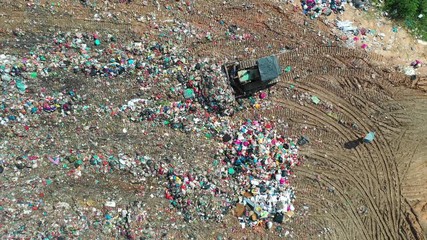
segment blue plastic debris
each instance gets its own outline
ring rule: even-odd
[[[375,136],[375,132],[368,132],[370,133],[366,134],[363,140],[365,143],[370,143],[374,140]]]

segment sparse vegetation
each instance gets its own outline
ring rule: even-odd
[[[383,9],[388,12],[389,16],[393,19],[404,22],[404,23],[415,35],[420,37],[425,40],[427,40],[427,0],[386,0],[382,5]]]

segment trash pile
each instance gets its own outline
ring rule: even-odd
[[[282,223],[287,215],[288,218],[292,217],[294,209],[293,202],[295,198],[294,190],[290,184],[290,180],[293,176],[292,167],[300,164],[302,160],[298,153],[298,148],[295,140],[281,135],[274,129],[274,125],[270,122],[265,120],[255,121],[248,120],[234,133],[234,137],[227,135],[223,136],[227,146],[222,152],[225,156],[221,161],[219,173],[227,184],[234,186],[234,193],[238,198],[235,213],[240,219],[243,229],[246,224],[253,226],[260,224],[265,224],[269,229],[271,226],[271,221]]]
[[[120,110],[132,121],[135,122],[146,121],[154,123],[157,125],[169,126],[173,129],[182,131],[188,133],[196,131],[197,132],[209,132],[216,133],[216,129],[211,127],[216,121],[212,119],[215,118],[215,115],[211,115],[202,108],[201,108],[199,104],[189,101],[185,102],[165,102],[160,104],[156,102],[144,99],[132,99],[126,104],[122,106]]]
[[[117,209],[113,200],[109,199],[102,208],[83,205],[76,206],[76,201],[54,201],[45,197],[54,195],[53,187],[62,188],[61,183],[72,181],[81,182],[93,174],[99,176],[121,171],[134,176],[129,182],[142,183],[150,180],[158,180],[152,190],[169,200],[171,208],[177,209],[185,221],[210,220],[221,222],[223,217],[234,208],[240,212],[242,205],[247,207],[239,216],[247,225],[266,224],[273,221],[280,223],[291,216],[294,209],[292,203],[295,198],[293,190],[289,183],[292,174],[291,167],[301,162],[294,141],[279,135],[273,129],[273,125],[264,121],[248,121],[240,128],[232,126],[228,117],[245,107],[245,100],[239,100],[239,106],[235,106],[234,95],[217,59],[194,59],[188,48],[183,47],[183,42],[204,35],[187,24],[174,22],[173,26],[164,27],[157,25],[155,32],[160,40],[154,41],[145,38],[131,42],[121,42],[114,35],[101,33],[69,32],[58,32],[46,38],[47,42],[36,46],[25,56],[0,55],[0,73],[2,84],[2,92],[0,110],[0,124],[8,127],[1,145],[0,174],[17,182],[22,176],[40,172],[44,174],[27,181],[39,185],[31,191],[20,193],[20,200],[12,194],[0,199],[0,207],[10,225],[8,236],[36,236],[41,239],[50,236],[78,237],[99,226],[103,232],[119,235],[132,235],[130,230],[143,211],[137,205]],[[105,120],[114,120],[145,127],[166,126],[212,140],[223,140],[225,149],[219,152],[213,161],[213,168],[206,171],[194,168],[189,170],[156,156],[131,153],[113,141],[115,132],[104,129]],[[139,90],[137,97],[118,101],[109,99],[117,97],[100,91],[99,83],[110,86],[115,84]],[[242,33],[233,25],[227,32],[228,40],[241,41],[255,38],[252,34]],[[263,92],[258,97],[250,97],[247,104],[255,108],[268,107],[267,93]],[[81,130],[91,137],[81,142],[75,142],[66,134],[72,131],[78,135]],[[22,223],[22,219],[34,222],[40,218],[45,219],[37,226],[51,233],[44,232]],[[177,164],[185,162],[178,153],[174,152]],[[12,193],[13,183],[1,189]],[[99,147],[102,140],[108,140],[106,146]],[[84,83],[74,88],[74,80]],[[55,223],[56,219],[68,219],[63,223]],[[125,127],[122,132],[128,134]]]
[[[290,180],[293,176],[292,167],[301,164],[302,159],[298,154],[298,147],[295,139],[288,138],[277,133],[272,123],[264,120],[258,121],[247,120],[241,127],[222,135],[225,148],[220,150],[213,161],[214,170],[206,175],[202,175],[165,166],[156,168],[158,174],[167,176],[168,186],[165,192],[165,198],[170,200],[171,204],[182,212],[185,219],[189,221],[197,217],[206,220],[214,219],[219,221],[233,206],[235,215],[239,218],[242,227],[261,225],[271,229],[272,222],[282,223],[289,220],[293,216],[295,195],[294,190],[290,184]]]
[[[345,5],[348,4],[358,9],[367,10],[369,6],[369,0],[301,0],[301,4],[304,14],[310,16],[311,19],[315,19],[322,15],[329,16],[333,13],[338,14],[342,14],[345,10]]]
[[[344,6],[347,2],[346,0],[340,1],[342,0],[333,0],[329,1],[323,0],[321,1],[317,0],[302,0],[301,3],[302,8],[304,14],[310,16],[311,20],[317,18],[321,15],[330,16],[333,11],[336,15],[345,11],[345,7]]]
[[[412,80],[414,80],[416,79],[417,71],[418,68],[422,67],[423,63],[419,60],[415,59],[417,60],[412,61],[408,66],[403,67],[402,71],[405,75],[410,76],[411,76]]]
[[[350,4],[354,6],[355,8],[364,10],[366,11],[370,5],[370,1],[368,0],[351,0]]]
[[[246,32],[242,29],[237,26],[238,25],[232,24],[230,25],[229,25],[225,33],[227,39],[232,40],[238,41],[255,40],[255,36],[254,36],[250,33]],[[225,23],[222,19],[218,22],[222,25],[225,25]]]
[[[186,132],[199,131],[208,128],[212,129],[212,123],[209,119],[216,114],[225,115],[232,115],[236,110],[243,109],[243,105],[236,109],[232,90],[216,59],[193,59],[187,49],[180,46],[184,37],[192,36],[198,32],[184,23],[177,23],[171,27],[159,27],[160,36],[168,39],[154,42],[143,39],[139,42],[121,43],[113,36],[109,34],[73,32],[58,32],[51,38],[51,42],[39,45],[25,56],[21,57],[1,54],[0,59],[0,72],[2,83],[2,95],[0,109],[0,125],[24,124],[23,129],[28,130],[29,126],[37,126],[41,115],[56,113],[55,117],[69,117],[68,120],[74,120],[94,110],[98,115],[103,113],[110,116],[124,115],[133,121],[155,120],[160,123]],[[53,78],[58,78],[66,72],[72,72],[71,78],[81,78],[83,73],[86,77],[85,81],[97,83],[104,77],[107,85],[114,84],[114,79],[128,83],[130,78],[130,87],[140,87],[144,103],[137,99],[130,99],[127,104],[121,106],[109,100],[109,96],[105,96],[107,103],[95,104],[88,100],[87,89],[68,88],[58,91],[42,86]],[[216,130],[212,130],[210,134],[215,134]],[[250,104],[255,105],[253,98]],[[81,89],[82,95],[77,94]]]
[[[59,77],[63,70],[77,74],[82,73],[88,77],[106,77],[110,79],[124,74],[136,80],[135,85],[139,84],[140,88],[149,89],[154,88],[153,92],[158,93],[154,98],[164,97],[175,98],[184,98],[183,101],[196,101],[203,105],[209,112],[217,112],[227,115],[231,115],[233,111],[230,107],[234,101],[232,90],[227,83],[226,76],[222,73],[221,66],[213,59],[193,59],[187,48],[180,46],[184,40],[199,33],[186,24],[177,22],[173,27],[158,27],[159,35],[162,40],[155,42],[144,39],[140,41],[126,44],[120,42],[111,34],[102,35],[98,33],[66,32],[57,32],[48,43],[39,45],[25,57],[19,58],[15,56],[0,55],[0,67],[3,91],[3,102],[11,102],[20,97],[17,93],[23,95],[30,90],[37,91],[37,85],[47,77]],[[66,113],[70,107],[69,102],[64,108]],[[61,107],[46,108],[53,111]],[[34,102],[40,99],[33,99]]]
[[[144,39],[121,47],[115,38],[109,35],[106,41],[110,42],[107,47],[92,49],[91,44],[94,48],[102,43],[98,34],[89,35],[79,33],[73,36],[69,33],[60,35],[54,39],[58,55],[75,56],[72,60],[69,67],[74,73],[82,72],[89,76],[113,77],[125,73],[135,76],[138,83],[144,88],[165,87],[170,86],[167,94],[172,96],[181,95],[186,99],[198,101],[203,104],[211,111],[227,112],[227,106],[233,102],[231,88],[228,87],[227,80],[220,67],[214,60],[209,59],[197,60],[192,57],[186,48],[178,47],[183,38],[199,34],[194,30],[188,30],[189,26],[178,22],[176,27],[168,28],[160,28],[160,38],[167,38],[167,41],[153,42]],[[64,60],[56,64],[64,65]],[[81,53],[76,55],[76,51]]]
[[[84,102],[84,98],[78,94],[73,90],[58,92],[50,92],[43,88],[40,89],[40,93],[34,94],[28,87],[28,83],[32,83],[37,77],[37,69],[31,68],[35,66],[28,62],[19,63],[16,57],[2,54],[0,57],[0,72],[2,83],[2,96],[0,110],[0,125],[6,125],[12,123],[22,123],[27,124],[31,122],[35,115],[39,115],[43,113],[52,113],[56,111],[61,113],[64,117],[75,111],[81,111],[83,107],[79,104]]]
[[[353,25],[353,22],[349,21],[340,21],[336,20],[336,25],[341,34],[340,39],[345,41],[347,47],[353,48],[357,46],[363,49],[368,50],[370,46],[368,43],[373,44],[379,44],[374,41],[378,38],[383,38],[385,35],[381,33],[377,33],[374,29],[367,29],[362,27],[360,28]],[[373,42],[370,41],[372,37]]]
[[[143,37],[139,42],[121,43],[117,38],[110,34],[75,32],[57,32],[51,37],[45,37],[49,42],[35,46],[28,54],[22,56],[0,55],[0,72],[3,88],[0,109],[0,124],[5,125],[12,124],[14,129],[22,127],[23,134],[18,132],[19,136],[32,136],[44,128],[40,119],[43,115],[53,114],[52,119],[56,119],[60,122],[66,118],[77,123],[79,118],[86,118],[87,113],[95,113],[101,118],[108,116],[127,117],[133,122],[149,121],[187,132],[202,132],[212,138],[225,128],[217,119],[217,115],[232,115],[234,111],[243,109],[244,103],[240,102],[238,107],[234,106],[234,96],[226,78],[221,69],[221,64],[214,59],[193,59],[187,48],[181,46],[184,39],[198,34],[197,30],[184,23],[176,22],[170,27],[157,26],[158,34],[162,41],[150,41]],[[102,98],[108,103],[94,102],[95,98],[99,101],[99,96],[87,96],[88,88],[82,87],[74,89],[64,86],[60,92],[44,86],[50,85],[51,77],[59,79],[66,72],[74,73],[71,78],[82,78],[82,73],[87,77],[82,81],[97,83],[106,78],[107,85],[120,81],[126,82],[133,81],[129,87],[139,86],[141,90],[140,97],[128,100],[126,104],[109,101],[110,95]],[[265,105],[254,98],[249,98],[250,105],[259,108]],[[4,158],[5,165],[14,166],[15,157],[8,156]],[[61,162],[66,156],[62,153],[50,152],[50,156],[60,155]],[[44,153],[35,157],[45,160]],[[88,130],[90,126],[76,127]],[[42,133],[38,138],[44,138]],[[47,140],[52,138],[51,134]]]
[[[214,122],[211,118],[216,114],[228,116],[233,115],[235,109],[234,102],[234,96],[231,89],[227,84],[227,80],[225,76],[221,71],[220,66],[216,64],[209,64],[206,58],[204,61],[197,62],[193,67],[198,72],[181,72],[177,73],[177,80],[180,83],[169,89],[174,93],[178,92],[183,95],[183,100],[179,101],[171,101],[165,100],[161,101],[154,99],[132,99],[120,107],[120,112],[125,115],[133,122],[150,121],[160,124],[167,125],[174,129],[189,132],[195,131],[199,132],[211,127]]]

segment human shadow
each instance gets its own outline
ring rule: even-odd
[[[350,141],[345,143],[344,146],[347,149],[353,149],[357,147],[358,146],[363,143],[363,137],[361,137],[355,140]]]

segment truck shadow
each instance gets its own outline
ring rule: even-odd
[[[358,146],[363,143],[363,137],[362,137],[358,138],[358,139],[347,142],[344,144],[344,148],[349,149],[353,149],[357,147]]]

